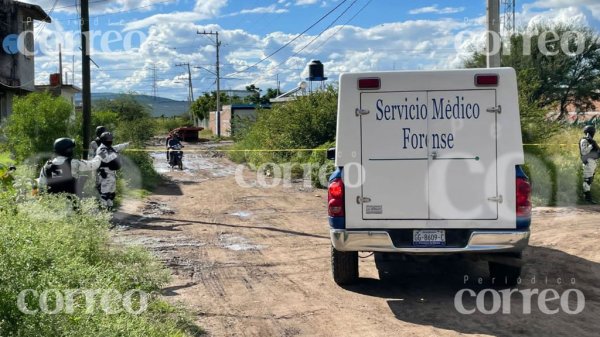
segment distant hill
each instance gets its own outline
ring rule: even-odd
[[[157,117],[166,116],[164,117],[180,116],[188,113],[189,102],[185,101],[179,101],[157,96],[156,99],[152,96],[144,95],[133,95],[136,100],[141,104],[147,107],[151,112],[153,117]],[[123,94],[111,93],[92,93],[92,105],[95,101],[102,100],[111,100],[116,98]],[[80,106],[82,101],[80,93],[75,96],[75,105]]]

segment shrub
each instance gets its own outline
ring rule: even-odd
[[[110,130],[115,130],[118,123],[118,115],[116,112],[105,110],[94,110],[92,113],[92,132],[95,132],[95,128],[98,126],[103,126]],[[92,133],[92,138],[94,135]]]
[[[130,121],[119,121],[117,126],[114,132],[115,136],[119,143],[124,142],[131,142],[134,147],[143,147],[147,141],[154,137],[155,131],[155,124],[151,118],[139,118],[141,119]]]
[[[284,104],[274,105],[272,109],[259,110],[256,122],[246,126],[247,129],[240,131],[234,150],[251,150],[260,149],[273,150],[307,148],[312,149],[335,139],[337,108],[337,91],[331,86],[326,89]],[[268,162],[280,163],[290,161],[296,155],[293,151],[281,152],[232,152],[232,159],[239,162],[246,161],[256,165]]]
[[[572,206],[581,201],[582,189],[582,164],[579,156],[578,143],[582,136],[581,128],[566,127],[540,146],[526,146],[526,170],[532,182],[532,195],[535,206],[550,206],[554,205],[565,206]],[[592,195],[600,197],[600,186],[596,180],[592,187]]]
[[[73,133],[75,126],[75,121],[72,115],[72,106],[63,97],[54,97],[46,92],[39,92],[16,98],[13,104],[13,112],[9,117],[4,131],[6,136],[6,142],[4,150],[11,151],[19,162],[34,155],[41,153],[52,153],[54,140],[63,137],[73,137]]]

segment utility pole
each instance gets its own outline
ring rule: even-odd
[[[153,72],[153,83],[152,87],[153,91],[153,97],[156,102],[157,96],[157,77],[156,68],[156,64],[153,64],[152,68]]]
[[[216,47],[216,83],[217,87],[216,96],[216,121],[217,137],[221,137],[221,115],[220,92],[220,49],[221,43],[219,40],[219,35],[218,31],[214,32],[210,31],[210,32],[205,31],[201,32],[198,31],[197,34],[202,35],[214,35],[216,39],[215,45]]]
[[[277,96],[279,96],[281,94],[280,87],[279,74],[276,75],[277,89]]]
[[[62,87],[63,83],[63,71],[62,54],[62,46],[63,45],[59,44],[59,65],[60,81],[59,83]],[[67,80],[68,82],[68,79]]]
[[[87,159],[88,153],[88,146],[90,141],[91,119],[91,76],[90,65],[89,24],[89,0],[81,0],[81,27],[82,73],[82,99],[83,121],[83,157]]]
[[[196,126],[196,122],[191,110],[192,103],[194,102],[193,87],[190,63],[182,63],[180,64],[176,64],[177,67],[182,67],[187,66],[188,76],[188,98],[189,108],[190,118],[194,124]]]
[[[500,0],[487,0],[487,27],[488,31],[487,52],[487,67],[492,68],[501,67],[501,48],[502,42],[500,36]]]

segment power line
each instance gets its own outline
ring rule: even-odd
[[[156,69],[157,71],[156,64],[153,64],[153,69],[152,67],[153,73],[153,86],[152,84],[154,100],[156,100],[157,94],[157,76]]]
[[[111,12],[90,16],[90,18],[95,18],[107,16],[110,16],[118,14],[134,12],[140,9],[142,9],[152,7],[159,4],[168,3],[170,3],[174,0],[165,0],[167,1],[162,1],[153,3],[149,5],[142,6],[130,8],[130,9]],[[78,18],[72,17],[71,18],[57,19],[55,20],[58,21],[63,21],[61,22],[69,21],[73,21],[78,20]]]
[[[39,35],[46,27],[48,22],[44,21],[42,23],[38,29],[38,30],[34,38],[34,40],[37,40],[39,36]],[[46,12],[46,18],[43,19],[45,20],[50,19],[50,16],[55,9],[56,6],[58,2],[58,0],[55,0],[55,2],[47,14]]]
[[[317,35],[306,44],[299,50],[285,60],[281,62],[276,65],[269,68],[269,72],[280,67],[280,66],[284,64],[292,58],[299,54],[310,45],[317,39],[325,32],[331,28],[346,12],[355,5],[358,0],[355,0],[339,15],[325,28]],[[253,84],[261,80],[266,76],[268,76],[268,72],[265,72],[265,74],[254,81]]]
[[[76,0],[76,3],[73,5],[67,5],[55,8],[57,9],[61,9],[74,7],[78,7],[78,1],[80,0]],[[93,4],[97,3],[106,2],[110,0],[97,0],[95,1],[90,1],[89,4]]]
[[[234,72],[227,75],[225,77],[245,72],[270,58],[288,46],[299,38],[322,21],[346,2],[348,0],[343,0],[335,7],[306,29],[295,37],[282,46],[276,50],[252,65],[245,68],[245,69]]]
[[[221,137],[221,122],[220,87],[220,51],[221,43],[219,40],[219,31],[213,32],[207,32],[205,31],[201,32],[197,31],[197,35],[209,36],[215,36],[216,58],[216,74],[215,72],[216,78],[217,89],[216,106],[216,121],[217,137]]]
[[[351,22],[372,2],[372,0],[368,0],[363,7],[361,7],[357,13],[356,13],[348,20],[323,42],[317,46],[317,48],[311,50],[311,53],[315,53],[317,51],[332,38],[336,35]]]

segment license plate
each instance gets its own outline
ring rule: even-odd
[[[413,230],[413,244],[416,246],[446,246],[445,230]]]

